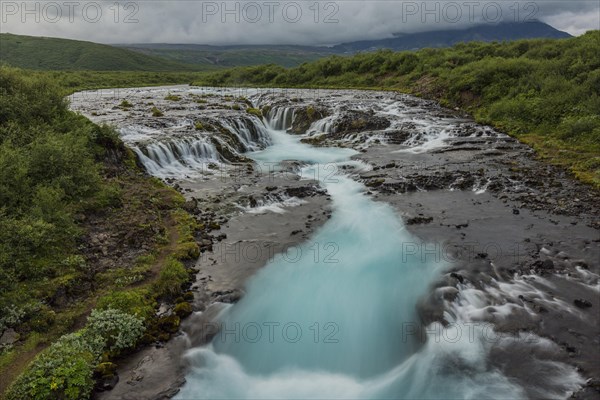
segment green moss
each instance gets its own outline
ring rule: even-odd
[[[174,313],[181,318],[183,318],[191,314],[193,310],[192,311],[192,307],[189,303],[185,302],[181,302],[176,305],[174,309]]]
[[[126,99],[122,101],[119,106],[124,109],[128,109],[134,106],[133,105],[133,104],[128,101]]]
[[[180,323],[181,321],[179,316],[172,314],[172,315],[161,317],[158,322],[158,326],[162,333],[166,333],[171,334],[176,333],[179,329]],[[163,340],[160,337],[159,335],[159,340]]]
[[[157,297],[166,297],[175,298],[183,292],[182,286],[189,281],[189,275],[183,264],[175,259],[170,258],[166,261],[165,265],[161,271],[157,280],[153,285],[153,289]]]
[[[248,107],[246,110],[246,112],[252,115],[254,115],[260,118],[264,117],[263,116],[262,112],[259,109],[251,107]]]
[[[199,121],[196,121],[194,125],[195,129],[201,131],[205,129],[203,124]]]
[[[99,298],[97,302],[97,308],[101,310],[111,309],[115,309],[147,319],[153,316],[156,304],[148,290],[144,288],[140,289],[113,291]]]
[[[162,117],[164,115],[163,112],[156,107],[155,106],[150,109],[152,110],[150,110],[153,117]]]
[[[181,96],[177,95],[174,95],[169,93],[166,97],[165,95],[165,100],[177,102],[181,100]]]

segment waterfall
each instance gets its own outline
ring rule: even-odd
[[[254,116],[253,118],[245,118],[223,119],[220,120],[220,124],[237,138],[239,143],[237,148],[241,152],[255,151],[266,147],[271,143],[269,134],[263,122]]]
[[[333,133],[334,129],[334,122],[338,115],[332,115],[316,121],[312,123],[307,132],[307,135],[312,136],[312,135],[327,134]]]
[[[270,128],[274,130],[286,130],[292,127],[293,119],[294,119],[295,109],[290,107],[277,107],[270,110],[268,114],[268,123]]]
[[[144,145],[139,144],[132,147],[142,164],[151,175],[162,177],[174,177],[188,175],[194,171],[204,170],[208,163],[220,163],[222,159],[214,145],[203,138],[187,138],[176,141],[160,142],[155,142]]]

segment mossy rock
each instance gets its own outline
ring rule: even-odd
[[[161,333],[157,336],[157,340],[161,342],[166,342],[170,339],[171,335],[168,333],[164,332],[162,333]]]
[[[308,107],[296,109],[294,113],[294,118],[292,122],[291,132],[297,134],[304,134],[308,130],[312,123],[319,120],[324,118],[328,115],[326,111],[318,109],[313,106],[308,106]]]
[[[163,112],[156,107],[152,107],[152,109],[150,110],[153,117],[162,117],[164,115]]]
[[[377,178],[379,179],[374,179],[369,181],[365,183],[365,186],[370,187],[378,187],[382,185],[385,181],[385,179],[383,178]]]
[[[165,100],[172,101],[179,101],[181,100],[181,96],[177,95],[174,95],[169,93],[166,97],[165,95]]]
[[[200,255],[200,248],[196,242],[186,242],[178,244],[174,255],[176,259],[183,260],[190,260],[197,259]]]
[[[98,376],[105,378],[103,377],[110,377],[114,375],[118,366],[115,364],[111,362],[100,362],[102,363],[98,364],[94,372]]]
[[[174,313],[181,318],[185,318],[186,317],[192,313],[192,307],[189,303],[185,302],[181,302],[176,305],[174,309]]]
[[[165,332],[170,333],[174,333],[178,332],[181,321],[179,316],[172,314],[172,315],[161,317],[158,322],[159,329],[164,333]],[[159,337],[160,340],[160,334]]]
[[[251,107],[248,107],[246,110],[246,112],[252,115],[254,115],[258,117],[258,118],[262,118],[263,116],[262,112],[259,109]]]
[[[155,342],[156,342],[157,338],[154,336],[150,334],[146,333],[144,333],[140,339],[139,342],[141,345],[149,345]]]
[[[183,294],[183,297],[185,301],[193,301],[195,297],[193,292],[189,291]]]
[[[270,105],[266,105],[261,108],[261,111],[263,115],[268,115],[272,107]]]

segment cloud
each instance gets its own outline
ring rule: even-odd
[[[1,0],[1,31],[29,35],[62,37],[108,43],[137,43],[146,42],[222,44],[292,44],[323,45],[355,40],[390,37],[394,34],[443,29],[461,28],[485,22],[516,21],[539,19],[572,34],[580,34],[590,29],[600,29],[600,4],[596,1],[450,1],[293,1],[177,1],[150,0],[144,1],[74,1],[68,0],[28,2]]]

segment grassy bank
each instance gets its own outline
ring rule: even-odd
[[[199,250],[193,234],[202,227],[182,209],[185,201],[181,195],[158,180],[148,177],[137,167],[135,157],[123,144],[111,128],[98,126],[70,111],[64,97],[65,89],[47,76],[26,73],[20,70],[2,67],[0,74],[0,335],[6,335],[0,350],[0,391],[6,399],[88,399],[96,382],[111,379],[115,367],[114,360],[144,344],[167,340],[177,330],[180,318],[190,313],[190,294],[185,291],[193,271],[185,266],[185,260],[197,258]],[[173,304],[175,312],[167,317],[158,318],[154,310],[160,302]]]
[[[156,72],[124,71],[38,71],[28,70],[27,73],[32,76],[41,79],[45,79],[54,82],[59,88],[63,95],[68,95],[81,90],[91,90],[109,88],[138,87],[151,86],[159,86],[183,84],[188,84],[199,79],[203,79],[204,74],[199,72]]]
[[[361,54],[351,57],[330,57],[289,69],[273,65],[239,68],[205,74],[193,84],[207,86],[229,86],[363,88],[401,91],[440,101],[443,105],[468,111],[479,122],[492,125],[534,147],[542,158],[569,169],[581,180],[600,187],[600,60],[597,56],[600,52],[600,31],[591,31],[581,37],[557,40],[526,40],[504,43],[468,43],[442,49],[426,49],[414,52],[381,51]]]

